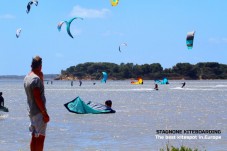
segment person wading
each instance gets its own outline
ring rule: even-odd
[[[24,87],[27,97],[28,113],[30,120],[30,124],[29,129],[32,134],[32,136],[30,144],[30,150],[33,151],[43,151],[44,145],[45,136],[46,132],[47,124],[48,123],[50,119],[46,108],[46,100],[44,90],[43,76],[42,69],[42,58],[38,56],[37,56],[32,59],[31,70],[31,71],[24,79]]]

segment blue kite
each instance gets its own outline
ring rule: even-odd
[[[61,28],[64,23],[66,24],[66,28],[68,35],[72,38],[74,38],[71,33],[70,30],[70,26],[73,20],[78,19],[84,20],[82,19],[84,18],[79,17],[75,17],[73,18],[68,21],[63,21],[59,22],[57,27],[58,31],[61,31]]]

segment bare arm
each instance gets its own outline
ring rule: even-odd
[[[49,122],[50,118],[49,120],[49,116],[47,112],[46,113],[46,109],[41,97],[40,93],[40,89],[37,87],[36,86],[33,90],[33,94],[34,94],[35,101],[43,116],[43,119],[45,123]]]

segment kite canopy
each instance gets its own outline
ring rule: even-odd
[[[188,49],[192,49],[193,45],[194,37],[195,31],[191,31],[193,32],[188,32],[187,35],[186,40],[186,44],[188,48]]]
[[[88,114],[90,113],[95,114],[110,113],[114,113],[117,112],[111,109],[111,108],[106,106],[102,104],[96,103],[94,103],[90,101],[87,103],[85,103],[79,96],[77,97],[71,101],[65,104],[64,105],[69,112],[80,114]]]
[[[131,84],[143,84],[143,79],[139,77],[137,81],[136,82],[134,81],[131,82]]]
[[[119,50],[121,53],[121,46],[127,46],[127,43],[123,43],[119,46]]]
[[[29,13],[32,5],[34,3],[37,7],[38,5],[38,1],[37,0],[33,0],[29,2],[28,1],[27,8],[26,12]]]
[[[61,28],[64,23],[66,24],[66,28],[68,35],[72,38],[74,38],[71,33],[70,28],[70,26],[73,20],[78,19],[84,20],[82,19],[84,18],[79,17],[75,17],[73,18],[68,21],[63,21],[59,22],[57,27],[58,31],[61,31]]]
[[[155,83],[160,84],[169,84],[169,83],[167,78],[163,78],[163,80],[162,81],[158,80],[155,80]]]
[[[22,29],[20,28],[16,30],[16,37],[19,38],[20,34]]]
[[[60,33],[61,30],[61,26],[62,28],[63,23],[65,23],[65,21],[61,21],[60,23],[59,21],[57,28]]]
[[[110,0],[111,5],[113,6],[117,6],[119,1],[120,0]]]
[[[106,72],[102,72],[103,76],[102,80],[101,81],[103,84],[105,81],[105,84],[108,78],[108,74]]]

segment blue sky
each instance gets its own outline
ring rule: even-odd
[[[30,70],[31,58],[36,55],[40,55],[43,59],[43,72],[47,74],[55,73],[59,74],[61,70],[80,63],[89,62],[110,62],[119,64],[131,62],[135,64],[155,63],[159,63],[165,68],[169,68],[180,62],[187,62],[193,64],[200,62],[217,62],[227,64],[227,21],[226,19],[227,13],[226,9],[227,5],[227,0],[160,0],[156,1],[150,0],[135,1],[129,0],[120,0],[118,6],[112,7],[109,0],[98,0],[94,1],[88,0],[39,0],[39,6],[33,5],[29,14],[25,13],[28,0],[16,0],[12,1],[4,0],[0,0],[0,30],[1,52],[0,75],[26,75]],[[74,20],[71,25],[71,32],[75,39],[69,37],[63,24],[61,32],[57,31],[57,24],[61,21],[68,20],[73,17],[83,17],[85,20]],[[196,30],[193,50],[187,50],[185,39],[187,32]],[[118,46],[125,42],[129,45],[123,48],[121,54],[118,50]],[[15,33],[18,28],[23,28],[20,37],[16,38]]]

